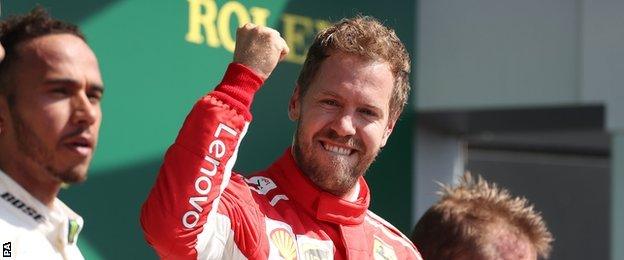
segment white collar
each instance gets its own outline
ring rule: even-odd
[[[42,203],[4,172],[0,169],[0,203],[7,203],[14,207],[16,214],[20,214],[19,218],[24,220],[34,226],[44,234],[51,241],[58,241],[59,236],[64,244],[72,244],[76,242],[78,234],[81,230],[84,224],[82,217],[77,214],[57,198],[55,198],[51,209]]]
[[[353,202],[354,202],[359,198],[360,192],[360,186],[359,181],[357,181],[355,186],[351,195],[349,196],[348,201]]]

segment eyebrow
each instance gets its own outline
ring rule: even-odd
[[[327,95],[335,97],[341,97],[338,94],[330,90],[323,90],[320,92],[318,93],[322,95]]]
[[[45,84],[60,84],[73,85],[75,86],[80,84],[75,80],[68,78],[55,78],[53,79],[49,79],[44,81]],[[99,92],[104,93],[105,87],[99,84],[90,84],[89,87],[90,89],[94,89]]]
[[[331,96],[337,98],[343,98],[335,92],[330,90],[323,90],[319,93],[322,95],[326,95]],[[375,111],[376,112],[382,114],[383,109],[379,107],[373,105],[367,104],[362,104],[362,106]]]

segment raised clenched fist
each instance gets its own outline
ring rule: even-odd
[[[236,43],[234,54],[233,62],[238,62],[252,69],[266,80],[279,62],[288,54],[289,49],[285,41],[276,30],[266,27],[248,23],[241,27],[237,30]]]

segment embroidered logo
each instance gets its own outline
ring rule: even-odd
[[[333,243],[329,240],[320,240],[305,236],[306,235],[297,235],[297,241],[299,252],[299,257],[303,260],[327,260],[334,259],[333,254]]]
[[[329,256],[331,256],[331,252],[323,248],[319,248],[314,246],[315,245],[308,244],[304,244],[302,248],[301,249],[302,253],[301,254],[303,260],[327,260],[332,259],[334,258]]]
[[[259,176],[254,176],[252,177],[244,180],[251,186],[253,190],[259,194],[264,195],[265,195],[271,190],[277,187],[275,183],[270,179],[265,177]]]
[[[287,230],[282,228],[279,228],[272,231],[270,237],[272,241],[277,248],[279,252],[280,256],[287,260],[293,260],[297,259],[297,247],[294,240],[292,235]]]
[[[318,249],[311,249],[303,250],[302,257],[305,260],[329,260],[329,252],[316,248]]]
[[[77,235],[80,230],[80,226],[77,221],[73,219],[69,219],[68,232],[68,242],[71,244],[75,243]]]
[[[396,260],[397,258],[396,254],[391,246],[387,244],[377,237],[374,238],[373,251],[374,259],[377,260]]]

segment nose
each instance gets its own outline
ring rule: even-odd
[[[356,131],[356,127],[354,124],[353,116],[350,114],[345,112],[339,115],[338,116],[334,121],[331,126],[332,129],[340,136],[351,136],[355,135]]]
[[[98,108],[97,104],[92,104],[90,101],[88,96],[83,92],[76,94],[72,99],[71,103],[72,109],[72,116],[71,120],[73,124],[81,125],[85,126],[89,126],[93,124],[97,121],[99,114]]]

